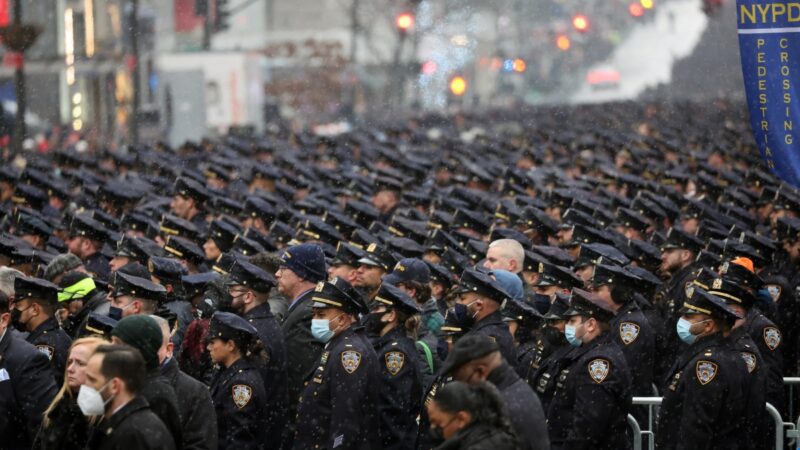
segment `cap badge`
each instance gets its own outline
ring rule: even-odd
[[[315,292],[322,292],[324,287],[325,282],[323,281],[319,281],[321,282],[318,282],[315,288]]]
[[[690,282],[686,284],[685,289],[685,293],[686,299],[691,299],[693,295],[695,290],[695,286]]]
[[[712,284],[712,288],[714,289],[718,289],[722,288],[722,286],[723,282],[721,278],[715,278]]]
[[[375,243],[371,243],[367,248],[367,252],[373,253],[376,249],[377,248],[377,244]]]

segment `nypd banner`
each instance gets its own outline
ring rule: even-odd
[[[800,2],[769,2],[753,0],[737,0],[738,33],[744,82],[748,101],[751,124],[756,142],[767,167],[776,175],[788,183],[800,187],[800,138],[794,128],[800,125],[800,99],[798,89],[800,82]]]

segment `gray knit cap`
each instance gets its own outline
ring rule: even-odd
[[[71,253],[65,253],[58,255],[50,261],[45,268],[44,273],[44,279],[51,281],[57,276],[76,269],[84,264],[79,257]]]

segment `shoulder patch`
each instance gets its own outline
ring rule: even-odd
[[[591,377],[595,382],[599,384],[603,382],[607,377],[610,371],[610,364],[608,360],[602,359],[595,359],[590,361],[588,365],[588,370]]]
[[[635,341],[638,337],[640,330],[640,326],[634,323],[630,322],[621,322],[619,328],[619,334],[622,341],[625,345],[629,345]]]
[[[358,368],[360,364],[362,358],[360,353],[352,350],[348,350],[341,353],[341,362],[344,369],[348,374],[354,373]]]
[[[405,362],[405,354],[401,352],[397,351],[393,351],[385,354],[385,361],[386,367],[389,373],[393,376],[397,375],[403,367]]]
[[[47,345],[36,345],[37,350],[43,354],[51,361],[55,351],[55,350],[53,346]]]
[[[711,382],[715,377],[717,373],[718,369],[718,364],[708,361],[701,360],[696,363],[696,373],[697,377],[701,384],[701,385],[705,385]]]
[[[749,352],[741,352],[741,355],[747,366],[748,373],[752,373],[756,368],[757,364],[757,360],[754,354]]]
[[[781,334],[779,329],[775,327],[765,327],[763,333],[764,341],[768,348],[773,351],[780,345],[781,341]]]
[[[232,386],[232,398],[237,408],[241,409],[245,407],[250,401],[252,397],[252,387],[243,384],[240,384]]]

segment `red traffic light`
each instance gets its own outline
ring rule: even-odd
[[[641,17],[644,15],[645,11],[644,7],[639,3],[631,3],[628,7],[628,12],[634,17]]]
[[[575,29],[580,32],[584,32],[588,30],[589,26],[589,20],[584,14],[578,14],[572,17],[572,24]]]
[[[402,13],[397,16],[396,21],[396,26],[401,32],[405,32],[412,28],[414,24],[415,19],[413,14],[409,13]]]

